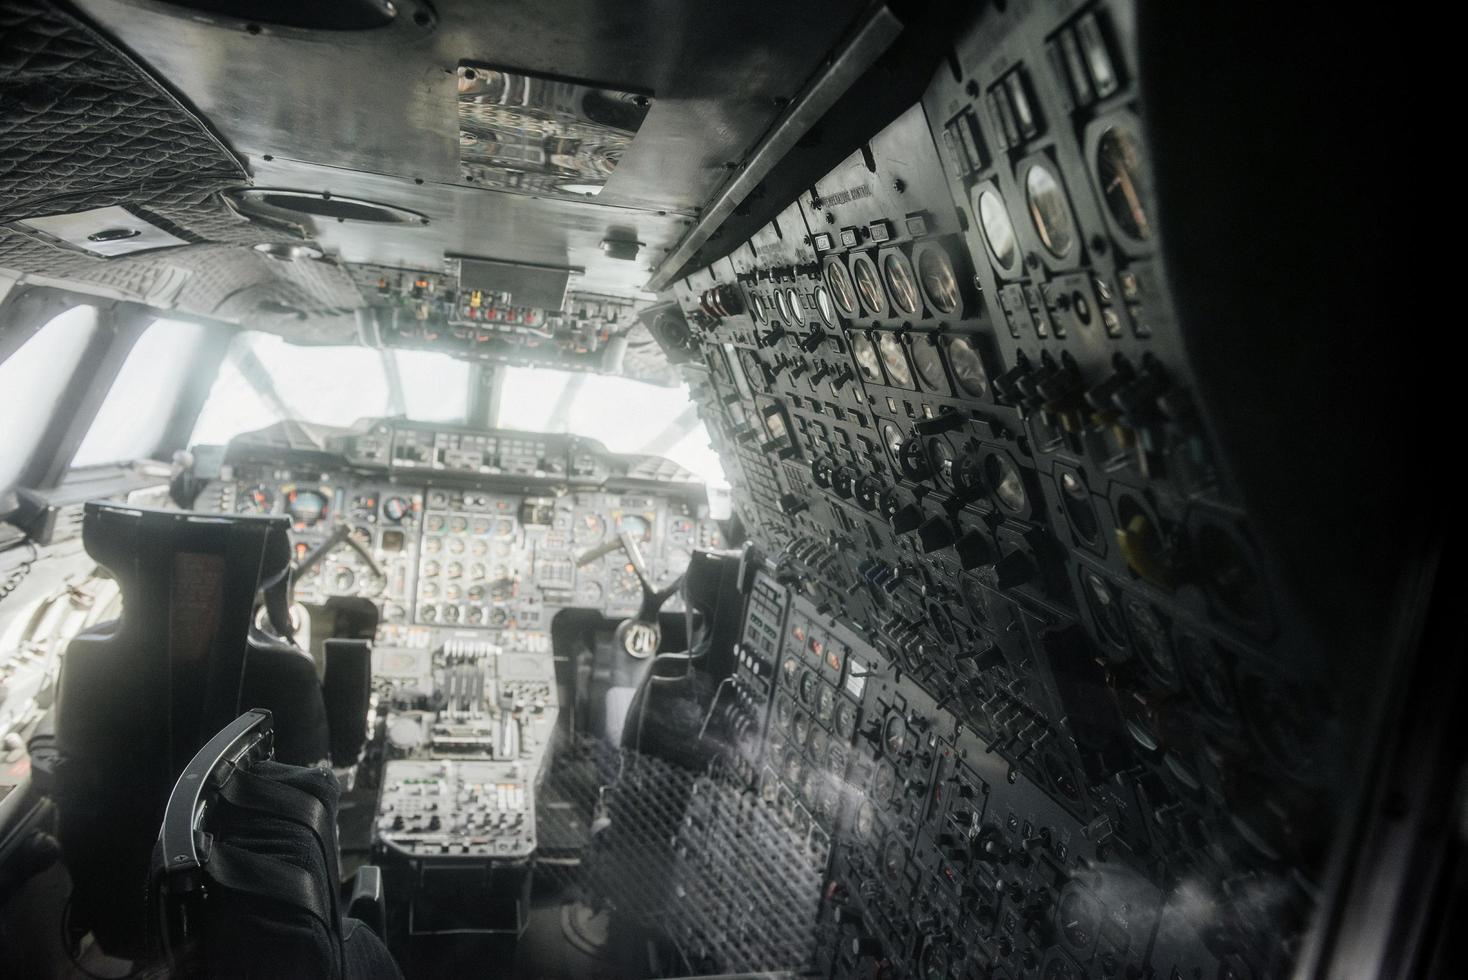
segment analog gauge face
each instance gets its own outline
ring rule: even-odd
[[[904,387],[912,387],[913,379],[901,341],[897,334],[889,332],[878,333],[878,343],[882,360],[887,370],[888,376],[894,384]]]
[[[879,363],[880,358],[875,346],[868,335],[860,333],[856,333],[851,336],[852,350],[858,367],[864,379],[868,381],[880,384],[883,380],[880,370]]]
[[[469,529],[469,522],[467,518],[463,516],[455,516],[450,519],[448,526],[450,532],[454,534],[463,534]]]
[[[1013,271],[1018,255],[1017,239],[1008,211],[1003,200],[997,192],[991,189],[984,189],[978,196],[977,211],[986,242],[995,261],[1004,271]]]
[[[1100,912],[1094,900],[1081,891],[1070,891],[1060,899],[1058,917],[1062,927],[1062,936],[1072,947],[1088,949],[1096,937],[1100,919]]]
[[[856,707],[848,701],[842,699],[836,708],[834,718],[834,726],[836,733],[849,742],[856,732],[857,716]]]
[[[809,715],[802,711],[797,711],[794,716],[791,730],[797,744],[803,747],[810,735],[811,724]]]
[[[851,275],[845,266],[838,261],[827,263],[825,271],[826,282],[830,290],[833,301],[842,314],[850,319],[858,314],[857,298]]]
[[[957,453],[946,439],[939,437],[933,439],[929,444],[929,454],[932,465],[941,482],[951,487],[953,483],[953,464]]]
[[[909,732],[907,724],[900,716],[892,715],[886,721],[884,729],[884,746],[887,753],[894,756],[900,755],[908,748]]]
[[[927,388],[946,392],[947,387],[944,377],[941,357],[932,338],[925,336],[919,336],[914,339],[911,349],[913,362],[918,374]]]
[[[757,389],[762,390],[767,386],[765,373],[762,363],[754,352],[747,349],[740,349],[739,358],[746,377],[750,384]]]
[[[646,542],[650,539],[652,527],[649,519],[643,516],[635,514],[623,514],[617,519],[617,533],[627,532],[631,534],[634,539],[640,542]]]
[[[400,496],[392,496],[385,499],[382,504],[382,513],[384,518],[391,523],[400,523],[410,516],[412,509],[410,501]]]
[[[752,316],[756,323],[763,323],[766,319],[766,312],[764,300],[759,294],[751,294],[751,299],[750,308]]]
[[[466,590],[465,597],[472,602],[483,602],[487,594],[486,587],[482,584],[475,584]]]
[[[330,513],[329,493],[323,488],[319,490],[309,490],[291,489],[286,496],[286,512],[294,524],[299,529],[312,527],[328,518]]]
[[[958,310],[960,295],[956,272],[949,256],[939,248],[934,247],[921,250],[918,259],[918,271],[924,291],[929,302],[940,314],[953,314]]]
[[[423,547],[424,554],[437,554],[442,551],[443,543],[443,539],[438,536],[430,536],[424,538]]]
[[[490,519],[484,517],[480,517],[474,519],[471,525],[471,530],[474,535],[479,536],[483,536],[489,534],[492,526]]]
[[[606,533],[606,523],[599,515],[592,513],[584,513],[575,519],[573,526],[573,542],[579,545],[585,545],[598,543],[602,541]]]
[[[775,290],[775,301],[782,318],[789,322],[792,318],[787,295],[784,291]]]
[[[817,700],[817,717],[823,723],[829,724],[833,716],[836,700],[836,695],[833,689],[826,685],[822,685]]]
[[[817,310],[821,318],[827,326],[833,327],[837,325],[836,311],[827,288],[823,285],[818,284],[814,289]]]
[[[276,497],[274,490],[263,485],[257,485],[238,495],[236,501],[236,512],[243,514],[270,514],[274,508]]]
[[[465,622],[470,625],[478,625],[482,623],[484,618],[484,610],[478,606],[470,606],[467,610],[465,616]]]
[[[881,427],[883,441],[894,458],[899,456],[905,439],[901,431],[894,423],[884,422]]]
[[[439,514],[435,514],[429,516],[426,522],[426,530],[431,533],[439,532],[443,530],[446,522],[444,516]]]
[[[883,848],[882,859],[882,872],[889,882],[896,883],[901,879],[905,866],[905,847],[902,841],[894,837],[888,840]]]
[[[859,837],[870,839],[873,835],[875,828],[875,809],[869,801],[863,800],[858,809],[855,816],[855,829]]]
[[[616,604],[621,605],[633,604],[641,601],[642,591],[640,580],[631,565],[625,565],[618,571],[614,585],[613,599]]]
[[[1022,480],[1016,468],[1003,455],[993,454],[985,460],[984,469],[987,483],[1000,504],[1013,512],[1023,512],[1027,502],[1027,497]]]
[[[891,252],[882,259],[882,270],[890,294],[894,302],[903,313],[910,315],[917,315],[919,311],[919,295],[917,282],[911,264],[901,252]]]
[[[1099,529],[1099,521],[1087,487],[1078,475],[1070,471],[1062,471],[1060,478],[1064,508],[1072,527],[1080,538],[1093,543],[1097,537]]]
[[[1064,193],[1058,181],[1045,166],[1037,164],[1031,167],[1026,176],[1026,192],[1031,218],[1042,243],[1052,255],[1062,258],[1069,254],[1075,243],[1075,228]]]
[[[848,755],[844,746],[838,742],[832,740],[825,755],[829,772],[838,779],[843,779],[845,775]]]
[[[803,302],[799,294],[793,289],[789,289],[786,294],[788,302],[788,307],[792,321],[796,324],[803,324],[805,317],[805,311]]]
[[[578,601],[582,606],[599,606],[604,598],[604,587],[598,582],[590,580],[578,585],[577,591]]]
[[[886,802],[891,800],[895,792],[897,778],[895,769],[889,763],[883,762],[878,765],[873,778],[873,797],[880,802]]]
[[[465,541],[461,538],[454,537],[447,540],[447,549],[450,554],[462,554],[465,549]]]
[[[863,255],[858,255],[853,259],[852,268],[858,294],[867,313],[876,316],[881,316],[887,311],[885,297],[874,266],[870,259]]]
[[[947,952],[935,941],[930,941],[924,945],[919,964],[919,975],[925,980],[946,980],[950,976]]]
[[[1121,230],[1131,238],[1144,241],[1151,237],[1151,227],[1143,201],[1141,189],[1145,181],[1140,142],[1131,130],[1122,126],[1113,126],[1103,133],[1098,143],[1096,164],[1103,196],[1110,212]]]
[[[828,738],[823,730],[812,725],[808,742],[810,756],[817,760],[824,760],[828,749]]]
[[[1140,657],[1158,676],[1166,684],[1173,687],[1177,682],[1177,671],[1167,631],[1157,615],[1145,601],[1131,597],[1126,604],[1126,609],[1132,628],[1131,632]]]
[[[807,670],[800,676],[799,693],[801,701],[809,705],[815,701],[819,681],[814,673]]]
[[[493,536],[500,539],[508,538],[514,535],[516,527],[515,519],[507,517],[500,517],[495,520],[492,529]]]
[[[795,686],[799,671],[799,662],[795,657],[792,656],[785,658],[782,664],[782,676],[784,684],[792,690]]]
[[[783,694],[776,699],[776,720],[778,725],[783,728],[789,728],[792,719],[794,708],[792,703],[788,697]]]
[[[976,398],[986,397],[988,393],[988,379],[982,360],[971,342],[966,337],[955,337],[948,344],[949,361],[955,379],[966,394]]]

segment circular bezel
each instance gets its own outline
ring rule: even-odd
[[[896,314],[915,319],[925,315],[923,294],[916,270],[908,256],[900,248],[889,248],[879,252],[877,262],[889,301]],[[910,291],[905,296],[912,301],[910,306],[903,303],[904,289],[901,283],[902,277],[906,277],[905,288]]]
[[[890,331],[879,331],[877,337],[877,346],[883,368],[892,386],[915,390],[916,385],[913,375],[913,370],[900,335]],[[894,358],[897,366],[894,368]]]
[[[791,322],[796,325],[803,325],[806,320],[806,314],[805,305],[799,294],[793,287],[785,291]]]
[[[870,335],[863,332],[858,332],[851,335],[852,354],[861,375],[868,383],[885,384],[881,366],[881,355]],[[863,360],[865,355],[870,355],[870,361]]]
[[[1004,196],[992,181],[986,181],[975,186],[971,194],[971,205],[976,217],[979,230],[989,257],[995,268],[1007,277],[1012,277],[1020,271],[1022,255],[1021,244]],[[1008,240],[1008,248],[1002,251],[1008,255],[1007,263],[996,244],[994,234],[995,230],[1002,230]],[[1002,228],[997,226],[1002,220]]]
[[[881,273],[869,255],[862,253],[854,253],[850,259],[850,270],[854,287],[862,309],[866,314],[880,319],[888,317],[890,311]],[[863,282],[870,284],[870,290],[863,289]]]
[[[776,289],[774,294],[776,306],[782,319],[789,323],[793,323],[793,319],[786,294],[783,290]]]
[[[954,336],[947,340],[947,357],[949,369],[958,391],[966,397],[988,399],[991,393],[988,367],[980,349],[971,337],[963,336]],[[964,383],[963,376],[957,365],[958,359],[953,352],[956,347],[960,347],[968,352],[967,356],[972,356],[979,369],[981,380],[981,390],[976,392]]]
[[[835,306],[830,297],[830,292],[824,283],[818,283],[814,289],[816,309],[823,322],[829,327],[836,327],[839,323]]]
[[[832,301],[840,314],[848,319],[856,319],[860,314],[859,302],[854,280],[849,269],[839,256],[827,257],[823,264],[823,276]]]
[[[1081,231],[1057,167],[1046,157],[1035,157],[1022,164],[1019,184],[1023,189],[1031,229],[1048,258],[1061,262],[1067,262],[1078,257]],[[1051,206],[1059,209],[1046,213]]]
[[[1156,236],[1154,199],[1150,168],[1141,134],[1143,130],[1140,120],[1130,112],[1113,112],[1094,120],[1086,129],[1084,151],[1088,170],[1101,206],[1100,210],[1113,239],[1130,254],[1144,254],[1152,248]],[[1141,156],[1138,183],[1134,190],[1140,199],[1140,204],[1150,232],[1140,238],[1131,232],[1116,215],[1112,209],[1100,167],[1101,146],[1108,134],[1118,130],[1126,132],[1134,139]]]
[[[1031,496],[1021,470],[1005,452],[992,451],[984,457],[983,469],[986,484],[989,488],[991,498],[1004,510],[1010,513],[1022,516],[1030,510]],[[1021,498],[1017,501],[999,489],[1003,485],[1017,488]]]
[[[947,395],[951,391],[945,370],[943,357],[936,339],[931,335],[919,333],[910,336],[910,359],[915,376],[925,388],[936,393]],[[929,370],[924,370],[924,357],[932,358],[927,363]]]
[[[960,276],[958,258],[946,247],[938,242],[928,241],[917,244],[913,252],[912,260],[920,291],[927,308],[933,316],[963,319],[967,312],[964,283]],[[924,266],[929,261],[944,262],[952,280],[952,294],[930,289]]]

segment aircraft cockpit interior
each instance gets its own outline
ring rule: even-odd
[[[1403,259],[1381,136],[1414,100],[1379,63],[1397,14],[1117,0],[805,0],[799,3],[621,0],[0,0],[0,979],[644,980],[694,977],[868,980],[1241,980],[1464,976],[1468,745],[1456,716],[1467,682],[1447,507],[1461,480],[1426,463],[1451,444],[1426,353],[1384,283]]]

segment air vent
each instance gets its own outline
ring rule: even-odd
[[[336,196],[329,193],[287,189],[253,188],[228,192],[229,199],[245,214],[268,219],[289,221],[303,216],[340,222],[386,224],[429,224],[429,219],[422,214],[392,205]]]

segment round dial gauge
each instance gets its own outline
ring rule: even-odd
[[[920,251],[918,259],[918,273],[928,301],[940,314],[952,314],[958,310],[960,296],[957,275],[950,257],[937,246]]]
[[[323,487],[319,489],[290,489],[286,495],[286,513],[298,529],[313,527],[330,517],[329,489]]]
[[[1027,497],[1022,479],[1017,470],[1006,457],[995,453],[987,458],[984,465],[986,481],[1001,505],[1014,512],[1023,511],[1027,503]]]
[[[1031,219],[1042,243],[1050,253],[1058,258],[1062,258],[1069,254],[1075,244],[1075,228],[1064,193],[1057,179],[1045,166],[1037,164],[1030,168],[1026,177],[1026,192]]]
[[[1140,142],[1131,130],[1122,126],[1112,126],[1103,133],[1097,145],[1096,165],[1103,195],[1109,211],[1123,232],[1134,239],[1145,241],[1151,237],[1150,223],[1143,200],[1142,189],[1145,180]]]
[[[924,946],[919,963],[919,975],[925,980],[947,980],[949,976],[949,960],[946,950],[935,941],[929,941]]]
[[[919,311],[919,295],[917,282],[911,264],[901,252],[891,252],[882,259],[883,274],[893,301],[902,312],[909,315],[916,315]]]
[[[739,359],[746,378],[751,386],[761,390],[767,387],[765,371],[761,362],[755,353],[747,349],[740,349]]]
[[[817,700],[817,718],[824,723],[830,723],[835,709],[836,697],[834,690],[827,685],[822,685]]]
[[[880,358],[875,346],[868,335],[860,333],[856,333],[851,336],[852,350],[858,367],[864,379],[870,382],[881,383],[883,379],[880,371],[879,362]]]
[[[940,436],[932,439],[928,446],[930,459],[934,470],[941,482],[951,487],[953,483],[953,466],[956,456],[955,451],[949,442]]]
[[[900,716],[892,715],[887,720],[884,727],[884,746],[887,753],[894,756],[902,754],[908,746],[909,733],[907,724]]]
[[[614,584],[612,598],[616,604],[621,605],[633,604],[641,601],[642,591],[640,580],[632,566],[629,564],[624,566],[618,571]]]
[[[776,720],[778,725],[783,728],[789,728],[792,719],[794,708],[790,699],[786,696],[782,694],[776,700]]]
[[[850,319],[858,314],[857,296],[850,272],[839,260],[827,264],[825,270],[826,282],[830,290],[833,301],[842,314]]]
[[[858,808],[855,817],[855,830],[859,836],[868,839],[872,837],[875,829],[875,810],[870,801],[864,799]]]
[[[274,490],[264,485],[257,485],[239,494],[236,499],[236,512],[243,514],[270,514],[274,508],[276,497]]]
[[[412,511],[411,501],[401,496],[392,496],[385,499],[382,504],[382,512],[385,519],[393,523],[400,523],[410,515]]]
[[[788,656],[782,663],[781,671],[784,683],[787,687],[794,688],[799,672],[799,661],[793,656]]]
[[[944,392],[947,387],[944,377],[941,357],[932,338],[927,336],[920,336],[915,338],[911,348],[913,362],[919,376],[926,387]]]
[[[834,718],[834,729],[841,738],[849,742],[856,732],[857,718],[857,711],[855,706],[846,700],[842,700],[836,707]]]
[[[627,532],[631,534],[636,541],[647,542],[651,536],[652,526],[649,518],[636,514],[622,514],[617,521],[617,533]]]
[[[883,363],[887,370],[888,376],[894,384],[905,387],[912,387],[913,379],[901,341],[897,334],[889,332],[878,333],[878,343]]]
[[[883,848],[882,859],[882,872],[889,882],[899,882],[905,868],[906,860],[904,843],[894,836],[888,840]]]
[[[954,337],[948,344],[949,361],[955,379],[966,394],[976,398],[986,397],[988,393],[988,377],[981,358],[969,339],[964,337]]]
[[[896,789],[897,778],[895,769],[888,763],[882,762],[877,766],[873,779],[873,797],[880,802],[886,802],[892,799]]]
[[[810,717],[804,711],[796,711],[791,730],[797,744],[803,747],[809,738],[811,727]]]
[[[786,293],[791,320],[797,325],[804,323],[805,317],[805,311],[803,302],[799,294],[793,289],[789,289]]]
[[[1013,271],[1018,255],[1017,240],[1011,219],[1003,200],[997,192],[991,189],[985,189],[978,194],[977,203],[979,222],[992,257],[1002,270]]]
[[[756,323],[763,323],[766,319],[766,310],[763,298],[758,294],[752,293],[750,307],[751,315]]]
[[[889,451],[895,458],[899,456],[905,439],[901,431],[894,423],[884,422],[881,427],[883,440]]]
[[[874,266],[870,259],[863,255],[858,255],[853,259],[852,268],[858,294],[867,313],[876,316],[882,316],[886,311],[886,301]]]
[[[807,670],[800,676],[799,693],[801,701],[807,704],[812,704],[815,700],[819,683],[815,674]]]
[[[788,322],[792,319],[788,298],[786,292],[777,289],[775,292],[775,302],[781,317]]]
[[[817,309],[821,318],[827,326],[833,327],[837,325],[836,311],[828,290],[826,286],[817,284],[814,291]]]

